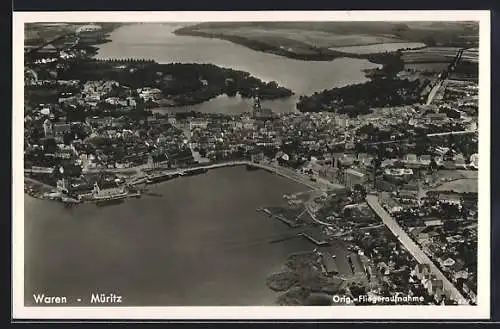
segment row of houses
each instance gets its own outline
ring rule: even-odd
[[[162,94],[161,90],[156,88],[144,87],[146,88],[141,88],[137,89],[137,91],[139,95],[143,100],[147,101],[151,100],[152,101],[157,100],[161,98]]]
[[[402,159],[386,159],[382,161],[381,166],[383,168],[389,168],[394,166],[399,163],[409,169],[415,169],[430,166],[433,159],[438,167],[444,167],[447,169],[464,169],[470,166],[477,168],[478,166],[478,154],[472,154],[468,162],[465,158],[463,154],[455,154],[452,156],[447,156],[443,154],[450,150],[445,148],[445,151],[442,155],[432,156],[428,154],[418,156],[415,154],[410,153],[403,156]],[[346,167],[354,165],[358,165],[366,167],[371,167],[374,156],[364,153],[355,154],[353,153],[339,153],[333,155],[337,162],[337,164]],[[438,154],[440,149],[435,149]],[[396,170],[391,173],[396,173]]]
[[[444,282],[436,278],[431,272],[429,264],[417,264],[411,274],[415,276],[420,282],[427,291],[430,296],[434,297],[435,301],[439,303],[445,298],[449,300],[452,299],[451,292],[444,288]]]

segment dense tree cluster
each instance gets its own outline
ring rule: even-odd
[[[146,87],[157,88],[162,91],[163,95],[174,100],[177,105],[185,105],[199,103],[220,95],[225,94],[232,96],[239,94],[243,97],[253,97],[258,89],[259,96],[263,99],[272,99],[292,96],[292,91],[280,86],[275,82],[264,82],[246,72],[223,68],[210,64],[183,64],[179,63],[159,64],[149,61],[132,60],[112,61],[104,61],[86,60],[75,62],[69,69],[62,73],[61,78],[69,80],[76,79],[81,81],[100,80],[113,80],[135,89]]]
[[[351,85],[344,87],[327,90],[308,96],[301,96],[297,104],[297,108],[303,112],[314,112],[327,111],[341,113],[346,113],[351,116],[369,113],[370,109],[374,107],[396,106],[413,104],[419,101],[423,86],[418,80],[413,81],[396,79],[377,79],[361,84]],[[362,101],[359,95],[363,95]]]

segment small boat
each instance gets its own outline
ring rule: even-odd
[[[139,190],[135,190],[137,191],[129,191],[129,195],[127,196],[137,198],[141,198],[141,191]]]
[[[81,200],[71,198],[63,196],[62,195],[61,200],[62,202],[70,204],[76,204],[81,203]]]
[[[157,174],[155,175],[148,175],[147,179],[146,180],[146,184],[150,184],[167,181],[173,178],[174,178],[174,176],[169,174]]]
[[[251,171],[252,171],[258,170],[261,169],[255,166],[250,164],[246,164],[246,170]]]
[[[98,203],[103,202],[113,201],[122,200],[126,198],[127,198],[128,194],[126,191],[122,191],[124,192],[119,193],[104,195],[94,195],[92,199],[94,201]]]
[[[100,207],[106,206],[109,205],[120,204],[124,202],[124,199],[110,199],[106,200],[96,201],[96,205]]]
[[[199,169],[188,170],[184,172],[184,176],[185,175],[189,176],[194,175],[208,172],[208,168],[197,168]]]

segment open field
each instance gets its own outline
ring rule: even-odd
[[[429,47],[422,49],[404,51],[402,57],[405,64],[403,68],[419,71],[430,71],[439,72],[444,70],[455,57],[460,49],[459,47]],[[453,73],[451,74],[450,79],[463,80],[477,80],[478,72],[478,48],[469,48],[463,52],[462,56]]]
[[[362,54],[372,54],[377,53],[392,52],[403,49],[408,49],[421,48],[427,46],[423,43],[393,42],[387,43],[382,43],[362,45],[335,47],[329,47],[330,50],[338,51],[347,53]]]
[[[427,38],[432,37],[436,43],[445,44],[449,44],[457,41],[477,38],[479,25],[477,23],[467,22],[358,22],[354,21],[348,22],[317,21],[313,22],[271,22],[207,22],[188,27],[189,29],[216,28],[223,28],[228,30],[242,28],[255,28],[273,30],[289,30],[312,31],[319,31],[336,34],[347,35],[361,34],[383,36],[391,38],[399,38],[410,41],[417,42],[422,42]]]
[[[465,50],[462,56],[462,61],[466,61],[474,63],[478,63],[479,57],[479,53],[477,48],[472,48]]]
[[[478,171],[470,170],[439,170],[435,178],[431,187],[425,188],[429,191],[453,191],[458,193],[471,192],[477,192],[478,188]]]
[[[44,40],[48,40],[53,39],[63,34],[75,31],[78,25],[72,24],[61,23],[57,24],[53,23],[52,24],[46,23],[48,24],[26,24],[25,29],[25,44],[34,44],[43,43]]]
[[[407,70],[421,71],[434,72],[441,72],[447,68],[449,64],[447,63],[409,63],[404,65],[404,69]]]
[[[477,193],[478,191],[478,180],[476,179],[461,179],[459,180],[451,181],[443,184],[435,188],[434,190],[439,191],[451,191],[459,193]]]
[[[472,170],[439,170],[437,174],[439,179],[440,178],[448,178],[449,180],[468,179],[477,179],[478,177],[478,171]]]
[[[403,48],[414,48],[417,44],[422,47],[426,45],[430,46],[451,47],[477,47],[477,41],[472,37],[477,35],[477,24],[470,24],[463,22],[450,22],[446,23],[420,22],[407,23],[403,22],[207,22],[181,28],[175,31],[176,34],[216,38],[230,41],[255,50],[272,53],[287,57],[306,60],[331,60],[340,56],[359,57],[364,57],[387,51],[395,51],[402,48],[397,43],[408,43]],[[434,62],[449,61],[446,54],[431,54],[429,58],[420,60]],[[352,47],[361,46],[350,49],[337,49],[337,47]],[[424,55],[417,54],[417,58]]]
[[[410,50],[403,52],[402,58],[405,63],[439,63],[443,62],[450,63],[457,54],[460,48],[456,47],[427,47],[429,48],[414,50]]]
[[[479,66],[478,61],[468,61],[462,58],[457,65],[455,69],[450,76],[450,79],[456,80],[473,81],[478,81],[478,74]]]
[[[59,23],[29,23],[25,24],[25,45],[31,46],[43,44],[45,42],[56,38],[65,34],[72,33],[76,31],[78,27],[88,24],[83,22],[79,23],[65,23],[61,22]],[[123,24],[121,23],[98,23],[102,28],[102,32],[108,32]]]
[[[205,28],[196,30],[208,34],[214,34],[222,36],[238,36],[252,39],[265,40],[278,40],[282,39],[300,42],[315,47],[323,48],[338,47],[344,47],[401,42],[405,41],[395,37],[364,34],[354,34],[346,35],[321,31],[290,29],[274,29],[255,27],[240,27],[235,29],[219,28]]]

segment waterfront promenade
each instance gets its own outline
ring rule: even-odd
[[[314,191],[319,190],[323,191],[329,188],[342,188],[342,185],[332,183],[327,180],[320,177],[312,177],[299,173],[292,169],[280,166],[271,162],[259,163],[243,160],[237,161],[230,161],[196,166],[187,168],[181,168],[161,170],[161,174],[168,175],[177,175],[181,176],[192,171],[203,169],[214,169],[226,167],[240,166],[247,165],[262,169],[286,178],[306,186]],[[147,180],[147,175],[144,171],[151,168],[148,164],[127,168],[99,169],[87,168],[82,171],[87,174],[92,173],[106,172],[121,173],[125,173],[136,172],[128,181],[128,185],[134,185],[143,183]],[[41,184],[39,181],[25,176],[25,179]],[[25,169],[25,173],[34,172],[33,170]],[[55,190],[55,187],[44,184],[53,190]],[[313,218],[317,222],[321,224],[326,224],[319,221]]]
[[[444,288],[450,292],[452,297],[460,304],[468,304],[466,300],[458,290],[415,242],[410,237],[397,222],[394,218],[392,218],[389,214],[380,204],[376,195],[367,195],[366,200],[371,209],[381,218],[384,224],[385,224],[404,246],[420,264],[428,264],[432,273],[440,280],[443,282]]]
[[[181,168],[162,170],[160,171],[166,175],[183,175],[188,172],[203,169],[214,169],[226,167],[249,165],[258,168],[271,172],[309,187],[314,190],[318,189],[337,188],[341,188],[342,185],[332,183],[327,180],[320,177],[314,177],[314,180],[311,180],[311,177],[297,172],[291,169],[268,162],[259,162],[259,163],[243,160],[231,161],[197,166],[186,168]],[[149,165],[143,165],[138,167],[119,169],[111,169],[107,170],[115,173],[136,171],[138,173],[142,172],[144,169],[148,169]],[[85,172],[94,172],[101,171],[103,170],[88,170]]]

